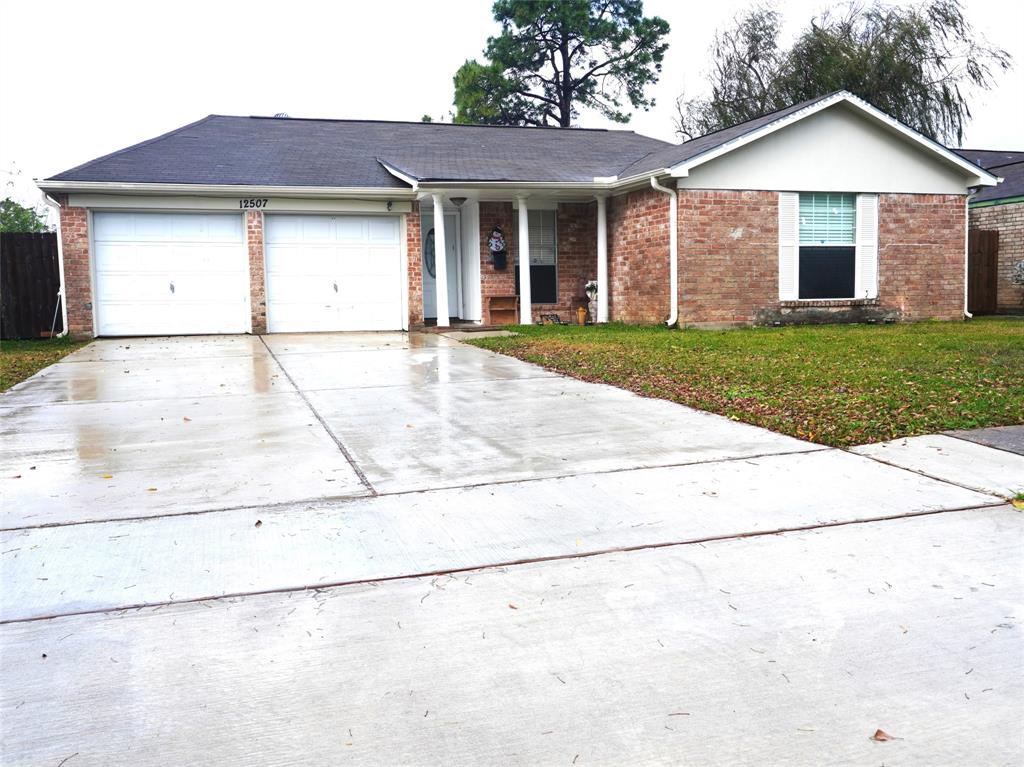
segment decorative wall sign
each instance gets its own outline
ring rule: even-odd
[[[491,231],[488,240],[488,246],[492,265],[497,269],[502,269],[506,268],[507,262],[507,247],[504,233],[500,227],[494,226]]]

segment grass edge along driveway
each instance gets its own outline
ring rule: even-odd
[[[528,361],[582,380],[616,385],[644,396],[662,398],[825,445],[842,447],[948,430],[1024,423],[1024,318],[976,318],[968,322],[927,322],[886,325],[833,325],[715,331],[611,324],[591,327],[546,325],[515,327],[516,336],[470,339],[471,344]]]
[[[69,337],[57,338],[0,341],[0,393],[30,377],[40,370],[57,362],[68,354],[85,345],[86,342],[72,341]]]

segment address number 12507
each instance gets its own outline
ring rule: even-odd
[[[239,200],[239,205],[240,209],[258,209],[267,207],[269,200],[266,198],[244,198]]]

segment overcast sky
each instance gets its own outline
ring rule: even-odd
[[[5,32],[0,58],[6,96],[0,109],[0,183],[19,171],[12,193],[26,203],[39,199],[31,178],[43,178],[112,151],[165,132],[209,114],[269,115],[284,111],[294,117],[361,118],[417,121],[425,112],[439,118],[452,109],[452,75],[465,59],[479,56],[488,36],[496,32],[488,0],[385,0],[354,2],[176,0],[172,3],[49,0],[45,3],[7,2],[0,13],[0,26]],[[666,18],[672,29],[654,109],[634,115],[630,129],[673,141],[674,101],[680,91],[700,92],[712,36],[751,0],[686,1],[646,0],[645,13]],[[978,31],[1013,54],[1018,64],[992,91],[978,95],[971,103],[975,116],[966,131],[965,147],[1024,150],[1024,4],[1016,0],[966,0],[967,15]],[[824,0],[789,0],[779,3],[791,34],[829,2]],[[606,120],[584,114],[582,127],[608,127]]]

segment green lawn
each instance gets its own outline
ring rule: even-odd
[[[978,318],[967,322],[755,328],[725,331],[677,330],[616,325],[594,327],[536,326],[514,328],[519,336],[472,340],[475,345],[533,362],[583,380],[609,383],[647,396],[663,398],[827,445],[846,446],[953,429],[1024,423],[1024,318]]]
[[[41,369],[58,361],[66,355],[84,345],[84,342],[77,342],[64,338],[54,338],[50,339],[12,340],[0,341],[0,391],[5,391],[16,384],[26,379]]]

